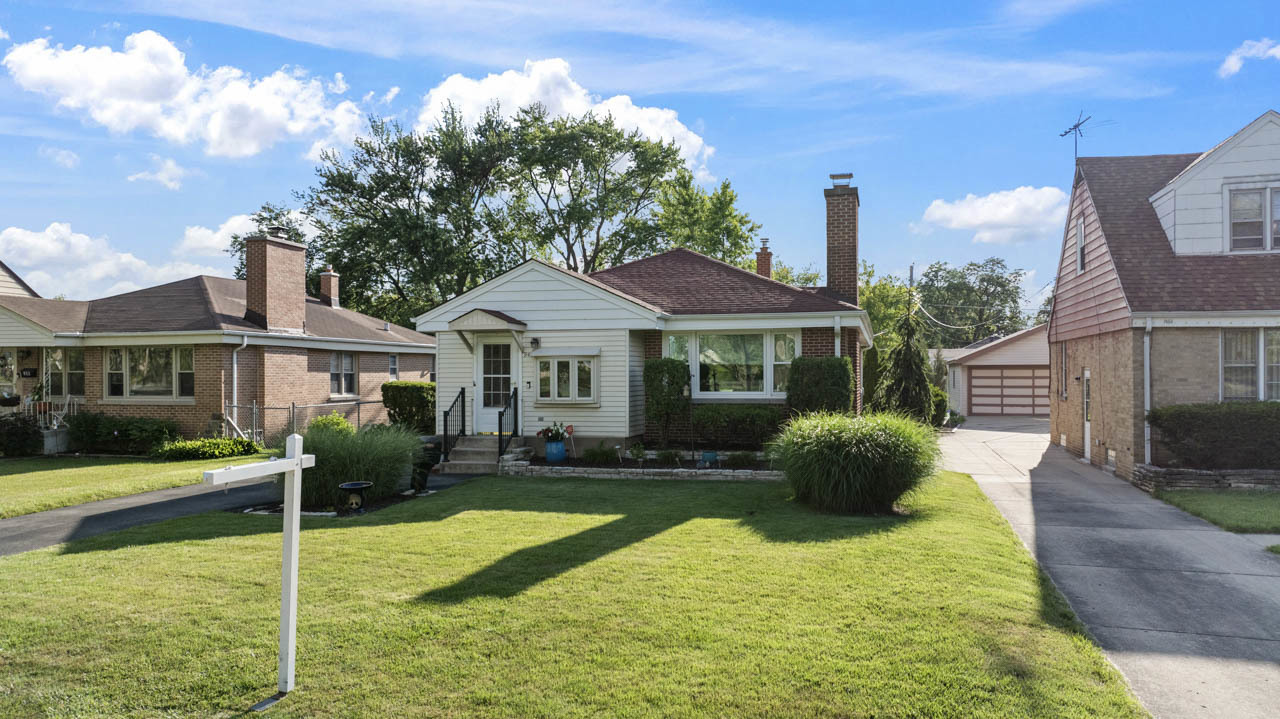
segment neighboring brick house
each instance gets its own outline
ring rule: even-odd
[[[342,402],[333,408],[366,421],[386,419],[381,404],[356,407],[353,401],[381,402],[380,385],[389,379],[428,380],[434,371],[435,338],[340,307],[338,275],[328,271],[321,276],[321,298],[305,295],[304,246],[275,237],[257,236],[247,239],[245,282],[203,275],[89,302],[0,295],[0,392],[16,393],[29,401],[38,385],[44,384],[44,398],[60,404],[71,398],[85,411],[173,419],[184,435],[220,434],[251,423],[251,408],[227,417],[227,406],[283,407]],[[258,426],[270,434],[283,428],[284,412],[262,413]]]
[[[1078,158],[1049,331],[1052,439],[1096,465],[1112,467],[1120,475],[1131,479],[1135,464],[1160,464],[1168,460],[1145,420],[1147,408],[1189,402],[1280,400],[1280,115],[1271,110],[1210,151],[1195,154]]]
[[[577,447],[625,443],[654,435],[645,420],[643,372],[645,360],[669,355],[690,362],[693,403],[785,403],[788,366],[795,356],[850,356],[860,383],[861,355],[873,337],[867,313],[858,307],[858,193],[847,174],[831,176],[836,185],[824,191],[827,209],[827,287],[801,289],[771,279],[772,254],[766,246],[758,252],[756,273],[681,248],[586,275],[533,259],[425,313],[415,320],[419,330],[434,332],[439,339],[438,427],[444,411],[462,396],[466,432],[495,432],[498,412],[509,405],[512,388],[516,388],[516,415],[526,437],[554,421],[575,425]]]

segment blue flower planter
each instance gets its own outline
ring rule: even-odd
[[[545,444],[545,452],[547,463],[559,463],[564,461],[566,457],[565,443],[562,441],[547,441]]]

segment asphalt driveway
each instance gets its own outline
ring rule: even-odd
[[[1033,418],[971,418],[960,430],[943,438],[944,467],[972,475],[1064,595],[1147,708],[1158,717],[1274,717],[1280,714],[1280,558],[1245,538],[1223,530],[1160,501],[1114,477],[1084,463],[1049,442],[1048,420]]]

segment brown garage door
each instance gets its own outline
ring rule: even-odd
[[[969,372],[969,406],[971,415],[1048,415],[1050,410],[1049,385],[1050,370],[1047,366],[1027,367],[987,367],[971,366]]]

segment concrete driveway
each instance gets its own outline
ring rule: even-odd
[[[1064,595],[1147,708],[1158,717],[1280,717],[1280,558],[1245,538],[1220,529],[1145,494],[1129,484],[1082,462],[1049,442],[1048,420],[1033,418],[972,418],[957,432],[943,437],[944,467],[972,475]]]

